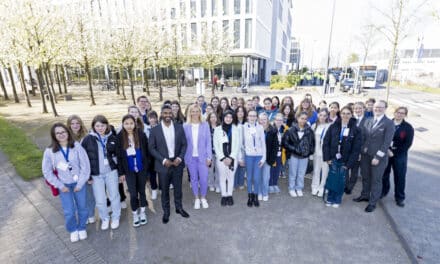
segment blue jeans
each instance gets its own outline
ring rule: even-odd
[[[299,158],[292,156],[291,156],[288,161],[289,165],[289,191],[294,190],[300,190],[302,191],[304,187],[304,178],[307,168],[308,162],[308,158]]]
[[[259,162],[262,158],[262,156],[247,156],[246,154],[245,159],[246,166],[247,180],[247,189],[248,193],[255,193],[255,194],[259,192],[260,179],[262,170],[258,165]]]
[[[338,188],[334,188],[334,184],[330,186],[333,186],[328,189],[328,191],[327,202],[335,204],[341,204],[343,195],[344,193],[345,179],[347,171],[347,170],[343,168],[344,164],[340,161],[334,159],[329,167],[329,171],[328,184],[335,183],[335,181]],[[338,178],[333,178],[336,177]]]
[[[119,220],[121,212],[121,207],[119,189],[119,182],[117,170],[114,170],[108,173],[96,176],[92,176],[93,180],[93,190],[96,202],[96,206],[101,220],[109,220],[109,213],[107,207],[107,196],[106,191],[107,189],[108,197],[111,203],[112,213],[112,218],[115,220]]]
[[[239,165],[238,165],[234,178],[234,186],[235,188],[240,187],[244,185],[244,176],[246,172],[246,168],[245,166],[243,167]]]
[[[60,191],[60,196],[59,194],[64,214],[66,231],[70,232],[86,230],[86,226],[88,215],[86,204],[86,188],[82,188],[78,192],[74,192],[74,190],[76,183],[71,184],[64,184],[70,191],[65,193]]]
[[[96,204],[93,192],[93,189],[92,184],[85,183],[86,191],[86,204],[88,213],[88,217],[94,217],[95,215],[95,208]]]
[[[261,179],[260,186],[259,194],[263,196],[268,196],[269,182],[270,176],[270,172],[271,166],[265,162],[262,169]]]
[[[278,181],[281,171],[283,167],[281,159],[281,157],[277,157],[276,161],[276,165],[275,167],[271,167],[270,171],[270,175],[269,186],[276,186],[278,185]]]

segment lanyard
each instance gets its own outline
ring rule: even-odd
[[[98,138],[103,150],[104,158],[107,158],[107,154],[106,147],[107,139],[109,138],[104,138],[104,141],[101,137],[99,133],[98,136]]]
[[[322,142],[326,129],[326,128],[325,126],[321,132],[320,137],[320,141]]]
[[[344,132],[346,128],[347,127],[343,127],[340,134],[339,139],[339,144],[343,143],[342,142]]]
[[[60,150],[63,155],[66,162],[69,162],[68,158],[70,149],[68,146],[66,151],[65,153],[63,149],[61,146]]]
[[[254,135],[253,133],[252,135],[253,139],[253,144],[255,150],[256,148],[256,135],[257,131],[256,130]],[[256,129],[257,125],[255,122],[254,127],[255,125],[255,131]],[[250,130],[250,125],[248,122],[248,127]]]

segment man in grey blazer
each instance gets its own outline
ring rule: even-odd
[[[387,105],[386,101],[380,100],[373,105],[374,117],[366,121],[364,133],[365,131],[364,143],[361,152],[361,165],[360,163],[362,178],[362,191],[360,196],[353,200],[357,202],[368,201],[369,205],[365,209],[366,212],[372,212],[375,210],[377,202],[380,198],[382,190],[382,177],[388,162],[388,149],[392,141],[394,133],[394,125],[392,120],[385,116]]]

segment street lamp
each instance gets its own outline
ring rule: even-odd
[[[331,24],[329,38],[328,46],[327,59],[325,75],[323,89],[324,87],[324,95],[328,93],[327,92],[328,84],[327,86],[329,75],[328,77],[330,58],[330,54],[332,38],[333,25],[335,12],[336,0],[333,0],[332,16],[331,20]]]

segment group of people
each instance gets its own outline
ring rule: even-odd
[[[209,104],[201,95],[183,111],[178,101],[165,101],[161,107],[159,116],[146,96],[137,97],[137,105],[130,106],[117,127],[111,126],[104,115],[94,116],[89,132],[78,115],[69,116],[66,124],[56,122],[51,129],[51,145],[45,150],[42,165],[44,177],[48,183],[58,189],[64,213],[66,228],[73,243],[87,238],[86,223],[95,223],[95,207],[98,211],[102,230],[117,229],[122,209],[127,207],[124,186],[126,181],[135,228],[147,223],[147,202],[146,183],[150,181],[151,197],[154,201],[160,192],[163,212],[162,223],[168,223],[170,216],[170,189],[173,189],[176,213],[186,218],[190,217],[182,206],[182,177],[186,166],[194,201],[194,209],[209,208],[207,196],[208,190],[221,193],[220,206],[230,206],[234,204],[233,191],[247,188],[247,207],[258,207],[272,195],[280,192],[278,181],[280,176],[288,177],[288,191],[291,197],[302,197],[304,193],[304,177],[309,166],[313,163],[311,194],[323,198],[326,206],[339,207],[344,194],[351,194],[360,172],[362,179],[362,193],[353,201],[360,202],[367,201],[366,213],[374,211],[378,200],[389,192],[391,168],[394,175],[396,205],[404,207],[407,154],[413,140],[414,130],[405,119],[409,110],[404,106],[396,108],[392,121],[385,114],[387,102],[370,99],[366,102],[351,103],[340,108],[338,101],[327,104],[324,100],[315,106],[309,93],[295,106],[292,96],[287,96],[280,100],[277,96],[264,98],[262,107],[258,95],[251,99],[218,97],[212,97]]]

